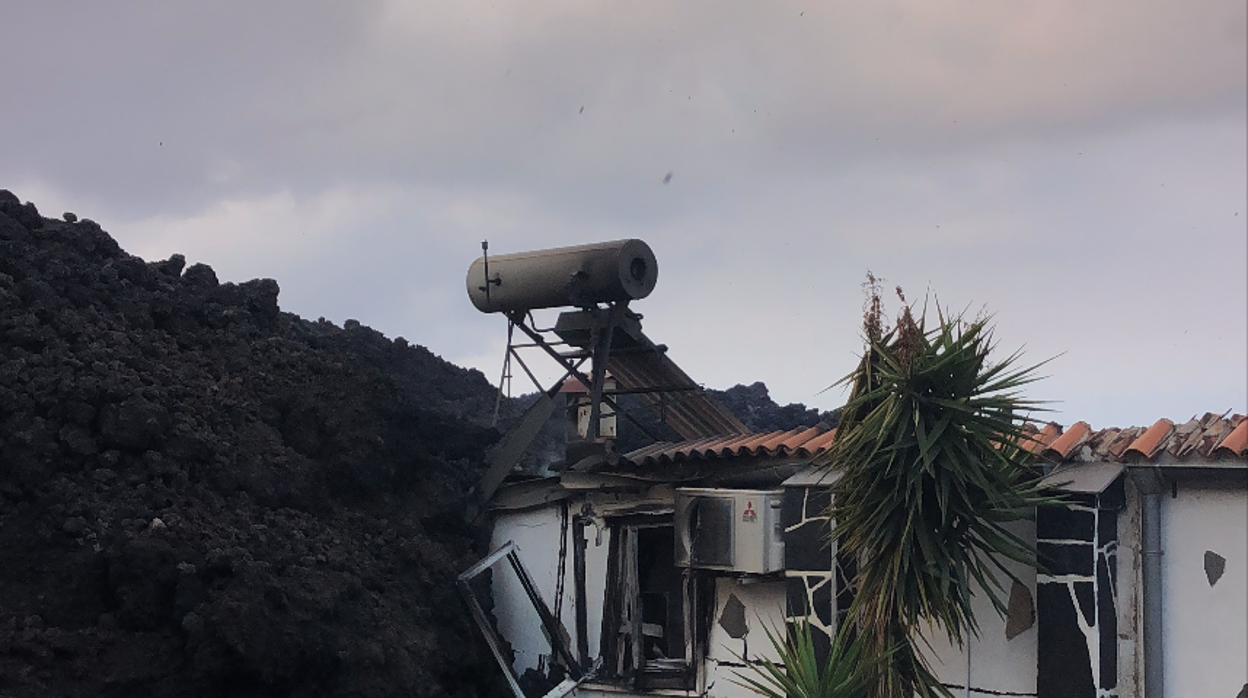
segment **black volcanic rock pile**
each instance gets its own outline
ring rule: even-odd
[[[500,696],[495,669],[454,591],[454,576],[483,553],[460,520],[462,499],[496,433],[469,419],[489,414],[494,392],[482,375],[452,366],[424,350],[350,322],[345,329],[280,312],[274,280],[221,285],[207,265],[185,266],[180,256],[152,264],[127,254],[95,222],[47,219],[6,191],[0,191],[0,696]]]
[[[839,421],[839,409],[820,413],[817,408],[808,407],[802,403],[792,403],[781,406],[771,399],[767,386],[762,382],[756,382],[750,385],[739,384],[724,391],[712,390],[707,391],[738,417],[751,432],[762,433],[821,425],[827,428],[835,428]]]

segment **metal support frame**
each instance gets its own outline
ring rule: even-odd
[[[595,323],[591,332],[593,340],[592,381],[591,390],[590,419],[587,431],[587,439],[593,441],[598,439],[600,435],[601,405],[607,364],[611,350],[614,328],[622,319],[628,303],[614,303],[609,306],[604,322]]]
[[[560,353],[555,347],[564,343],[548,341],[542,333],[554,330],[536,328],[529,313],[518,311],[507,314],[512,327],[517,327],[531,339],[531,345],[514,345],[509,331],[508,350],[510,356],[518,346],[528,346],[541,348],[565,370],[564,375],[548,390],[544,389],[530,372],[529,377],[539,389],[553,396],[562,382],[570,377],[574,377],[591,389],[591,404],[590,427],[587,437],[591,440],[598,438],[601,405],[604,401],[617,415],[621,415],[654,441],[662,440],[634,417],[620,408],[611,395],[641,393],[666,392],[672,389],[661,387],[646,389],[605,390],[603,386],[615,326],[622,320],[627,309],[627,302],[612,303],[607,309],[599,308],[596,319],[600,319],[593,329],[593,351],[589,353],[578,352]],[[593,360],[589,375],[580,369],[585,360]],[[528,372],[522,361],[521,366]]]

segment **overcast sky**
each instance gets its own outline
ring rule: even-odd
[[[868,269],[914,298],[994,314],[1000,348],[1036,362],[1055,357],[1029,395],[1055,401],[1055,421],[1122,427],[1248,407],[1248,21],[1242,0],[1129,1],[1125,0],[804,2],[708,0],[355,1],[14,2],[0,8],[0,60],[5,82],[0,109],[0,184],[52,217],[68,210],[97,221],[129,251],[152,261],[177,252],[212,266],[223,280],[278,279],[281,307],[309,318],[354,319],[498,378],[506,320],[478,313],[466,299],[464,274],[486,238],[494,254],[636,236],[651,244],[661,267],[656,291],[633,307],[645,315],[644,328],[697,380],[713,388],[765,380],[776,400],[834,408],[845,394],[819,391],[852,369],[861,348],[862,283]]]

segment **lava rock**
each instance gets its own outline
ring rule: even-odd
[[[465,493],[482,473],[485,451],[499,436],[489,425],[496,393],[482,374],[453,366],[414,343],[394,342],[357,322],[347,329],[281,312],[276,280],[221,283],[209,265],[187,263],[180,254],[151,264],[128,254],[94,222],[65,213],[62,220],[43,219],[33,206],[0,189],[0,561],[0,694],[8,698],[60,695],[225,697],[330,696],[497,696],[508,690],[455,590],[456,575],[483,555],[481,530],[460,524]]]

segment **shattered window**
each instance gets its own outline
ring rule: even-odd
[[[615,524],[608,574],[610,592],[604,610],[602,677],[619,680],[638,689],[665,688],[692,688],[696,679],[693,660],[694,615],[691,611],[698,597],[695,580],[688,571],[676,566],[674,529],[669,517],[662,521],[619,522]]]
[[[647,660],[684,660],[685,654],[682,574],[674,565],[674,540],[671,526],[638,529],[637,571],[638,589],[642,621],[643,655]]]
[[[460,590],[499,665],[503,670],[515,698],[538,698],[551,695],[562,695],[561,687],[582,677],[582,671],[569,651],[567,630],[551,613],[522,562],[513,543],[509,542],[459,576],[458,583]],[[531,670],[518,675],[514,667],[519,651],[533,651],[531,647],[512,647],[499,625],[508,622],[512,626],[521,626],[540,633],[542,641],[533,644],[541,646],[542,661],[535,672]],[[527,603],[506,603],[500,607],[494,601],[505,588],[514,596],[522,596]]]

